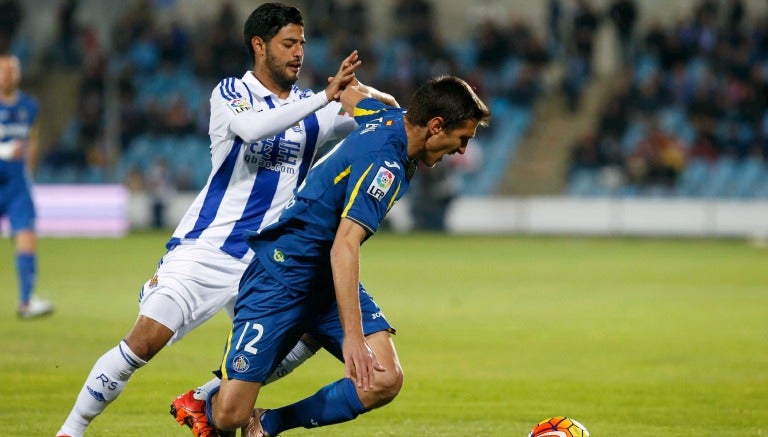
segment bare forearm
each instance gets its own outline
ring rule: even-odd
[[[331,251],[331,263],[335,288],[335,292],[340,318],[345,336],[352,335],[362,335],[362,320],[360,307],[358,286],[359,282],[359,244],[347,241],[336,241]]]
[[[397,101],[393,96],[389,94],[379,90],[373,87],[360,83],[359,85],[365,88],[369,96],[389,106],[400,107],[399,103]]]

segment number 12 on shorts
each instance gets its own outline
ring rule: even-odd
[[[235,350],[240,350],[247,333],[252,334],[252,333],[248,331],[255,330],[256,332],[252,339],[248,341],[243,348],[244,351],[254,355],[258,353],[258,349],[254,347],[256,343],[260,340],[263,335],[264,331],[263,325],[256,323],[246,322],[242,332],[235,347]]]

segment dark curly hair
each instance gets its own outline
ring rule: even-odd
[[[295,7],[279,3],[265,3],[257,8],[250,14],[245,23],[243,32],[245,45],[251,57],[252,61],[255,61],[255,53],[250,41],[257,36],[268,42],[286,25],[293,24],[304,26],[303,19],[301,12]]]

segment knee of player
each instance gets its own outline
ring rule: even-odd
[[[228,430],[236,430],[248,424],[252,409],[250,408],[242,408],[237,405],[228,405],[222,402],[214,403],[212,411],[213,420],[217,428]]]
[[[399,393],[403,384],[404,378],[402,369],[398,364],[382,372],[375,375],[374,389],[379,405],[383,405],[392,401]]]
[[[134,338],[129,335],[126,339],[126,342],[133,353],[144,361],[150,361],[162,348],[164,344],[157,342],[153,342],[145,338],[138,339]]]

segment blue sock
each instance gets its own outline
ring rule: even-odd
[[[218,386],[214,388],[214,389],[210,391],[206,400],[206,415],[210,424],[215,427],[216,427],[216,425],[214,421],[213,422],[212,411],[212,405],[211,400],[214,395],[219,392],[220,388],[220,386]]]
[[[299,427],[311,428],[339,423],[351,420],[367,411],[363,406],[356,392],[354,384],[351,379],[344,378],[324,387],[310,397],[290,405],[277,409],[267,411],[262,417],[262,427],[269,435],[274,436],[283,431]]]
[[[35,281],[36,265],[36,261],[35,254],[25,253],[20,253],[16,255],[16,266],[19,283],[19,300],[22,305],[29,302],[33,289]]]

